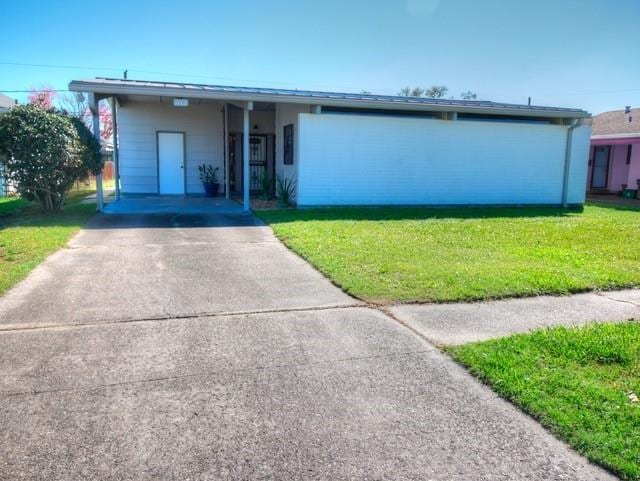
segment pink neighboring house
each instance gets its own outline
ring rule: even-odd
[[[616,193],[626,189],[638,189],[640,181],[640,108],[626,109],[607,112],[602,113],[593,117],[587,186],[587,191],[594,193]]]

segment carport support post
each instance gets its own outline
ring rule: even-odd
[[[253,102],[249,101],[243,110],[243,147],[242,151],[243,157],[243,187],[244,209],[246,212],[250,211],[250,198],[249,194],[250,184],[249,146],[250,126],[249,116],[252,109],[253,111]]]
[[[114,165],[115,195],[116,200],[120,200],[121,195],[120,188],[119,150],[118,143],[117,113],[117,99],[114,95],[111,98],[112,126],[113,157]]]
[[[93,135],[101,146],[100,124],[99,115],[99,101],[96,97],[95,93],[91,92],[87,94],[88,96],[88,106],[92,115],[92,123]],[[104,206],[103,188],[102,181],[102,171],[96,175],[96,193],[97,211],[102,211]]]
[[[230,164],[229,141],[228,116],[228,105],[226,102],[224,105],[223,118],[223,125],[224,131],[223,136],[224,146],[223,153],[224,151],[225,193],[225,198],[230,200]]]

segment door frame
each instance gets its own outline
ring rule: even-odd
[[[593,153],[593,161],[591,171],[591,180],[590,185],[591,189],[608,189],[609,173],[611,165],[611,157],[613,149],[611,145],[595,145]],[[594,181],[594,173],[596,161],[596,149],[599,147],[608,147],[607,164],[605,179],[605,187],[596,187],[593,185]]]
[[[160,134],[166,133],[171,134],[182,134],[183,142],[183,194],[166,194],[169,195],[187,195],[187,167],[186,144],[186,131],[180,131],[158,130],[156,133],[156,162],[157,184],[157,194],[162,195],[160,191],[160,179],[159,156],[159,138]]]

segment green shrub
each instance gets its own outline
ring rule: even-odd
[[[87,177],[90,173],[97,174],[102,170],[103,163],[100,153],[100,145],[82,121],[51,110],[47,110],[35,105],[17,106],[0,117],[0,155],[4,155],[7,178],[14,182],[21,196],[39,202],[44,211],[58,211],[64,204],[67,193],[75,181]]]

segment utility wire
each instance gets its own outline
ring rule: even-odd
[[[46,91],[53,92],[70,92],[70,90],[66,89],[50,89],[46,88],[42,89],[34,88],[35,89],[25,90],[8,90],[0,89],[0,92],[9,93],[21,93],[42,92]]]
[[[121,72],[125,70],[121,68],[99,67],[73,66],[67,65],[41,64],[32,63],[10,62],[0,61],[0,64],[5,65],[34,67],[45,68],[70,69],[96,70],[104,70],[117,71]]]
[[[260,84],[272,84],[293,86],[297,84],[278,81],[270,81],[250,79],[245,79],[229,77],[225,77],[169,72],[139,69],[131,69],[108,67],[94,67],[50,64],[44,64],[0,61],[0,65],[4,65],[21,66],[43,68],[62,69],[89,70],[123,72],[126,70],[133,72],[156,75],[162,75],[174,77],[193,78],[197,78],[205,80],[211,80],[237,82],[244,82]],[[362,90],[364,89],[350,87],[346,90]],[[326,86],[315,85],[315,88],[329,88]]]

